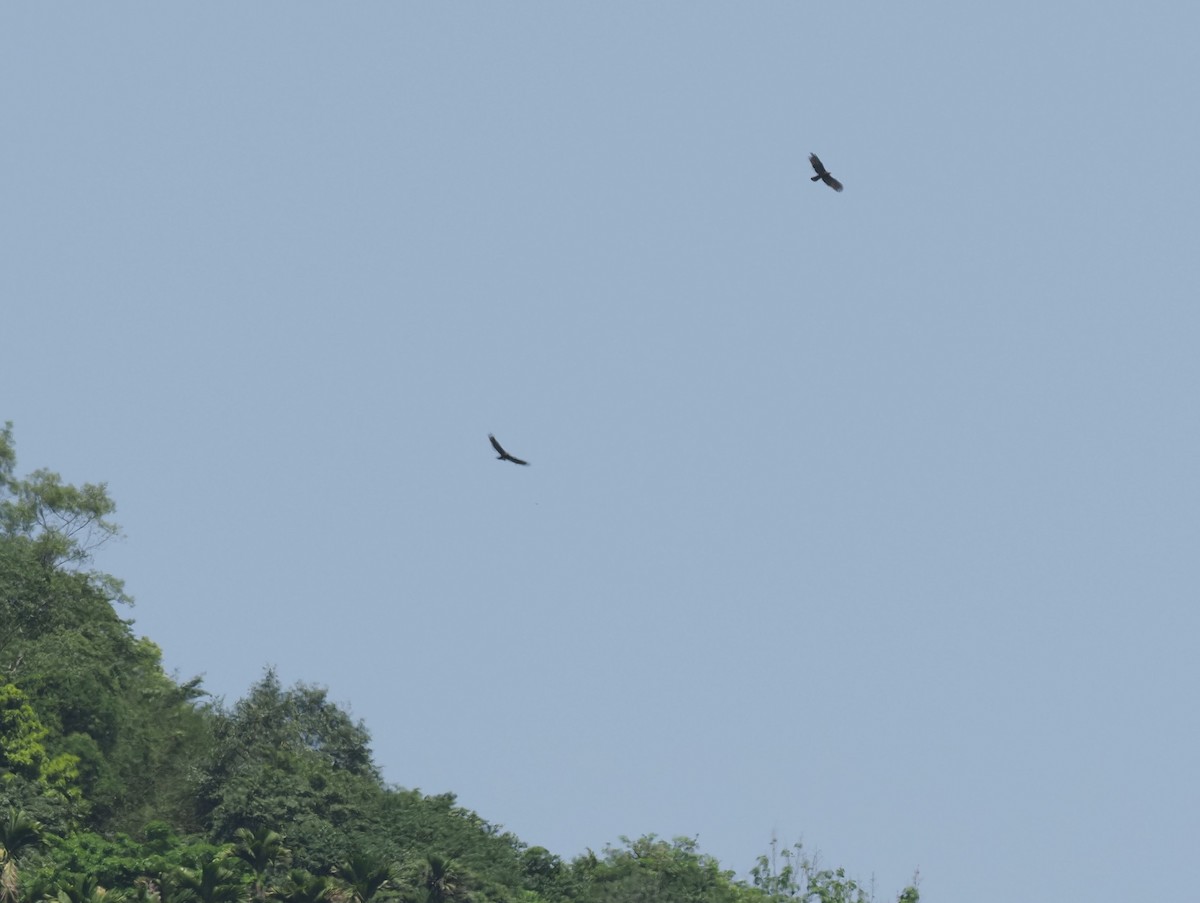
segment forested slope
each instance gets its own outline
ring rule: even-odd
[[[817,901],[866,901],[867,892],[840,870],[819,870],[798,846],[762,856],[747,881],[740,881],[685,838],[668,841],[648,836],[567,860],[522,840],[460,805],[452,794],[429,795],[384,784],[371,756],[368,732],[311,684],[283,687],[271,670],[232,707],[210,701],[196,678],[179,682],[163,672],[159,647],[135,634],[120,613],[129,601],[119,580],[91,568],[93,552],[118,531],[104,485],[70,486],[46,469],[18,478],[10,423],[0,434],[0,903],[51,900],[67,903],[123,900],[212,903],[259,900],[364,902],[370,900],[555,903]],[[902,903],[918,901],[915,885],[900,893]]]

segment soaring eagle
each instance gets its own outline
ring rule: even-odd
[[[831,187],[838,192],[843,191],[843,185],[836,179],[832,175],[824,166],[818,156],[814,154],[810,154],[809,159],[816,173],[810,180],[815,182],[819,180]]]
[[[528,462],[515,457],[509,454],[500,444],[492,434],[488,434],[491,444],[498,454],[498,459],[508,461],[518,465],[528,466]]]

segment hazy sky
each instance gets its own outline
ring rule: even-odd
[[[388,781],[443,793],[564,857],[643,833],[698,836],[702,849],[743,874],[776,834],[805,842],[891,898],[920,867],[923,901],[1132,901],[1194,896],[1199,784],[1200,314],[1200,7],[1186,2],[687,3],[6,4],[0,15],[0,420],[14,420],[19,473],[47,466],[73,482],[107,481],[128,539],[101,552],[96,565],[127,580],[137,629],[161,644],[167,667],[233,702],[272,664],[284,682],[316,682],[367,724]],[[842,195],[809,181],[811,150],[847,185]],[[532,467],[495,461],[488,431]]]

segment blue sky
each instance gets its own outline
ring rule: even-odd
[[[8,5],[0,16],[0,337],[0,420],[14,421],[20,471],[49,466],[74,482],[107,481],[128,537],[97,559],[136,596],[135,626],[162,646],[167,667],[233,701],[272,664],[284,680],[320,683],[368,725],[388,780],[442,793],[565,857],[640,833],[698,836],[702,849],[743,873],[772,838],[804,841],[890,897],[920,868],[927,901],[1162,900],[1193,884],[1200,734],[1196,726],[1200,427],[1197,410],[1200,10],[1186,3],[924,3],[264,4]],[[811,150],[847,185],[842,195],[808,181]],[[495,461],[489,431],[532,467]]]

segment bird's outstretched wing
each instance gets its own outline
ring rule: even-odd
[[[823,182],[838,192],[842,191],[844,186],[830,174],[827,172],[821,176]]]
[[[528,462],[515,457],[508,453],[500,444],[496,439],[492,433],[488,437],[491,444],[498,454],[500,459],[512,462],[512,463],[524,466],[528,466]]]

